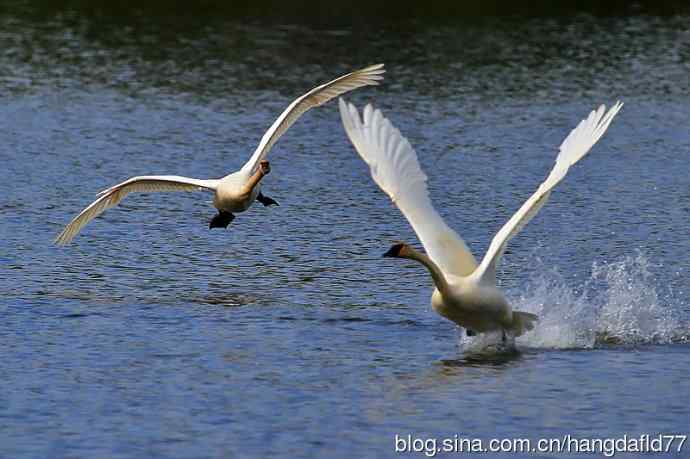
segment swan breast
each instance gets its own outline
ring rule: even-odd
[[[469,328],[478,332],[485,332],[508,327],[512,320],[512,310],[504,295],[497,289],[492,287],[476,286],[472,287],[468,286],[461,287],[451,286],[450,294],[444,295],[436,288],[433,293],[431,300],[432,308],[442,316],[465,328]]]
[[[250,189],[247,186],[247,178],[234,174],[223,179],[218,187],[214,196],[213,203],[217,209],[228,212],[241,212],[248,209],[259,194],[261,188],[260,183]]]

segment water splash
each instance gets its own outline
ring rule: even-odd
[[[679,320],[680,308],[672,298],[664,298],[658,293],[650,262],[641,252],[614,263],[593,263],[590,278],[577,288],[570,287],[557,268],[548,268],[538,259],[536,271],[543,273],[530,281],[520,294],[510,299],[514,309],[536,313],[540,318],[536,328],[516,340],[517,346],[539,348],[591,348],[598,345],[613,344],[663,344],[688,341],[688,327]],[[477,352],[482,349],[491,349],[501,337],[490,335],[468,338],[463,334],[460,343],[465,352]]]
[[[635,258],[608,265],[593,265],[592,278],[604,281],[609,288],[602,292],[600,302],[604,305],[600,315],[600,329],[602,334],[619,338],[624,342],[646,342],[663,344],[687,339],[687,326],[682,327],[678,316],[679,308],[674,308],[670,298],[666,301],[661,300],[655,287],[655,280],[649,269],[649,261],[639,252]]]

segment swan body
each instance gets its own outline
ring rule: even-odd
[[[378,64],[347,74],[314,88],[296,99],[288,106],[265,133],[253,154],[240,170],[219,179],[204,180],[179,176],[140,176],[131,178],[99,193],[97,199],[88,206],[71,221],[56,238],[54,242],[59,245],[65,245],[71,242],[83,227],[107,209],[116,206],[128,193],[139,192],[203,191],[213,193],[213,205],[219,212],[210,222],[209,228],[226,227],[235,218],[234,214],[245,211],[257,200],[265,206],[278,205],[276,201],[263,195],[261,191],[261,181],[270,171],[270,164],[265,158],[273,145],[302,114],[311,108],[319,106],[344,93],[368,85],[378,85],[385,72],[383,64]]]
[[[486,332],[495,330],[497,325],[504,329],[510,329],[512,322],[512,311],[506,299],[500,290],[494,287],[469,282],[463,278],[453,278],[449,277],[450,290],[444,295],[436,287],[431,297],[432,308],[440,315],[458,324],[462,324],[468,329],[478,332]]]
[[[260,182],[252,186],[251,175],[245,171],[240,170],[227,176],[220,180],[216,189],[213,199],[213,204],[216,209],[227,212],[239,213],[247,210],[256,199],[261,190],[261,186]]]
[[[501,331],[504,340],[507,332],[517,337],[534,328],[537,316],[531,313],[513,310],[504,294],[496,285],[496,268],[509,240],[519,232],[538,212],[548,199],[552,190],[566,176],[568,168],[584,157],[604,133],[623,104],[618,101],[608,112],[602,105],[574,128],[560,146],[560,151],[552,171],[537,190],[495,235],[482,261],[478,263],[460,236],[446,224],[431,204],[426,183],[427,177],[420,167],[416,154],[410,143],[380,112],[367,105],[361,116],[354,106],[340,99],[339,103],[341,116],[346,133],[358,153],[369,166],[372,177],[377,184],[392,200],[415,230],[427,253],[421,253],[405,243],[396,243],[383,256],[412,259],[424,265],[431,274],[435,287],[431,297],[432,308],[439,314],[466,329],[468,334]]]

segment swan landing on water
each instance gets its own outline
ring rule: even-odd
[[[534,328],[537,316],[528,312],[514,311],[496,284],[496,268],[509,240],[519,232],[538,212],[546,202],[552,190],[565,176],[570,167],[585,156],[604,133],[623,104],[618,101],[607,113],[603,105],[578,124],[563,141],[554,168],[536,191],[495,235],[480,265],[456,232],[446,225],[431,203],[426,183],[427,177],[421,168],[414,150],[409,142],[380,112],[367,105],[363,112],[363,120],[355,107],[341,99],[339,103],[342,122],[350,140],[361,157],[369,166],[374,181],[388,195],[410,223],[422,243],[427,254],[421,253],[405,243],[396,243],[385,253],[385,257],[409,258],[423,264],[431,274],[435,287],[431,300],[432,308],[442,316],[465,328],[470,336],[477,333],[500,331],[505,342],[507,333],[517,337]]]
[[[210,221],[209,228],[221,227],[226,228],[235,217],[235,213],[246,211],[256,199],[265,206],[277,205],[277,202],[261,193],[260,181],[270,172],[270,164],[265,158],[272,146],[289,127],[305,112],[311,108],[321,105],[338,96],[352,90],[369,85],[378,85],[385,72],[383,64],[378,64],[345,75],[315,88],[293,101],[265,133],[252,156],[241,169],[220,179],[203,180],[178,176],[142,176],[131,178],[99,193],[98,198],[73,219],[56,238],[54,242],[59,245],[67,245],[86,224],[106,210],[117,205],[130,192],[208,191],[214,193],[213,205],[220,212]]]

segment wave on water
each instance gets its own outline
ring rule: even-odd
[[[518,347],[539,348],[592,348],[600,345],[623,344],[666,344],[690,341],[687,325],[680,318],[680,308],[672,298],[664,299],[658,293],[654,276],[650,270],[650,262],[641,252],[614,263],[593,264],[590,277],[578,288],[571,288],[556,268],[541,270],[542,274],[530,281],[519,295],[510,298],[514,309],[535,313],[540,317],[535,329],[515,340]],[[495,348],[500,336],[486,335],[470,338],[463,333],[459,343],[465,351],[475,352]],[[538,266],[545,266],[539,259]]]

